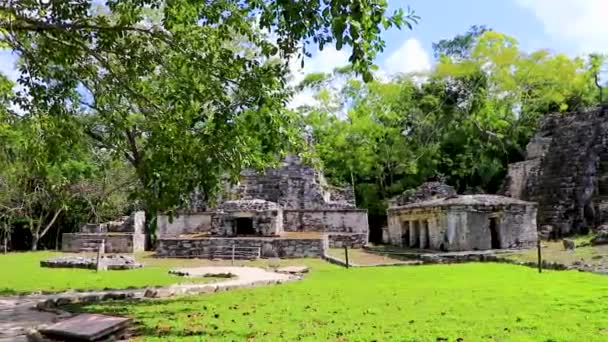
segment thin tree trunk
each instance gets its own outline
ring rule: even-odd
[[[8,224],[5,222],[4,221],[2,230],[3,234],[3,254],[5,254],[7,253],[8,245]]]
[[[40,235],[40,238],[44,236],[49,230],[55,222],[64,209],[62,208],[61,208],[57,211],[56,211],[50,222],[47,225]],[[38,226],[39,227],[38,230],[38,232],[42,223],[41,221]]]
[[[32,243],[31,250],[33,251],[37,251],[39,238],[39,230],[40,226],[38,225],[35,229],[33,220],[30,216],[29,221],[29,225],[32,236]]]
[[[59,226],[56,233],[55,244],[55,250],[58,251],[59,251],[59,239],[61,231],[61,226]]]
[[[38,232],[36,232],[32,231],[32,244],[31,251],[37,251],[38,247],[39,236]]]

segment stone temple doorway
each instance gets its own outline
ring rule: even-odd
[[[405,247],[409,247],[410,243],[410,225],[409,221],[406,221],[402,222],[402,246]]]
[[[489,226],[491,241],[491,249],[500,249],[501,247],[499,232],[498,227],[498,219],[496,218],[490,218],[489,221]]]
[[[236,231],[236,235],[255,235],[255,231],[253,226],[253,222],[252,218],[237,218],[235,219]]]

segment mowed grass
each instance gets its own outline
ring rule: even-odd
[[[60,292],[68,290],[88,290],[141,288],[151,286],[163,286],[177,283],[208,282],[217,280],[212,278],[185,278],[169,274],[168,271],[174,268],[231,265],[231,261],[226,260],[216,261],[193,259],[170,259],[154,258],[151,253],[141,253],[136,255],[136,260],[146,266],[142,269],[98,272],[94,270],[55,268],[44,268],[39,266],[40,261],[54,256],[75,256],[79,254],[50,252],[25,252],[19,253],[0,254],[0,295],[6,295],[27,294],[40,291],[49,292]],[[254,261],[236,261],[235,265],[266,267],[271,266],[281,266],[297,264],[304,264],[315,266],[326,265],[323,261],[316,259],[274,260],[263,259]]]
[[[130,270],[96,272],[95,270],[54,268],[44,268],[39,265],[40,261],[54,256],[71,255],[67,254],[48,252],[11,253],[4,255],[0,255],[0,295],[6,295],[23,294],[41,291],[50,292],[59,292],[69,290],[94,290],[107,288],[112,289],[140,288],[150,286],[158,286],[184,282],[184,278],[168,274],[171,265],[146,267],[140,269]],[[211,281],[207,278],[200,278],[195,281]]]
[[[259,288],[169,299],[135,302],[112,302],[80,308],[81,310],[130,316],[135,319],[139,341],[432,341],[608,341],[608,277],[586,273],[549,271],[539,274],[532,268],[501,264],[470,264],[363,268],[346,269],[335,266],[316,267],[304,281]]]

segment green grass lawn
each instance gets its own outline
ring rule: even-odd
[[[153,258],[151,253],[136,254],[137,261],[145,265],[142,269],[98,272],[93,270],[53,268],[43,268],[39,266],[40,261],[54,256],[75,255],[52,252],[27,252],[19,253],[0,254],[0,295],[26,294],[39,291],[58,292],[69,290],[91,290],[109,288],[113,289],[140,288],[150,286],[158,286],[190,282],[206,282],[215,280],[208,278],[185,278],[169,274],[168,271],[173,268],[188,267],[230,265],[232,261],[214,261],[195,259],[167,259]],[[253,261],[236,261],[235,265],[257,266],[266,267],[299,264],[304,264],[315,267],[323,267],[324,261],[312,259],[273,260],[266,259]]]
[[[29,253],[11,253],[4,255],[0,255],[0,295],[6,295],[28,293],[39,291],[57,292],[72,289],[79,290],[111,288],[116,289],[122,289],[132,287],[140,287],[164,285],[183,282],[184,278],[168,274],[169,267],[149,267],[132,270],[111,271],[97,272],[93,270],[53,268],[43,268],[39,266],[40,260],[55,256],[63,255],[61,253],[45,252],[39,252]],[[201,277],[200,281],[209,281]]]
[[[337,266],[325,265],[315,268],[305,280],[294,283],[196,296],[138,302],[112,302],[80,308],[84,310],[131,316],[137,322],[139,341],[296,341],[461,341],[528,341],[608,341],[608,277],[572,271],[564,272],[546,271],[539,275],[533,268],[491,263],[485,264],[467,264],[343,269]]]

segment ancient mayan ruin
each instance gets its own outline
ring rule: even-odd
[[[562,114],[558,113],[544,117],[536,134],[527,146],[525,161],[510,164],[504,193],[509,196],[520,199],[538,202],[538,226],[551,225],[559,236],[585,233],[608,220],[608,110],[604,108],[596,108],[588,111]]]
[[[166,215],[158,215],[158,235],[157,252],[158,256],[193,257],[224,257],[230,254],[233,247],[243,257],[252,253],[262,257],[319,257],[327,247],[340,247],[345,245],[352,248],[360,248],[368,242],[367,210],[356,209],[353,188],[339,188],[328,185],[321,172],[303,162],[297,156],[288,156],[279,168],[269,169],[262,173],[246,169],[242,174],[239,184],[232,188],[231,200],[222,201],[219,205],[194,212],[185,212],[172,219]]]
[[[384,242],[394,245],[408,248],[443,251],[462,251],[524,248],[533,246],[537,242],[536,223],[536,204],[503,196],[491,195],[458,195],[452,187],[439,183],[425,183],[415,191],[407,193],[395,200],[387,211],[388,226],[383,233]]]

